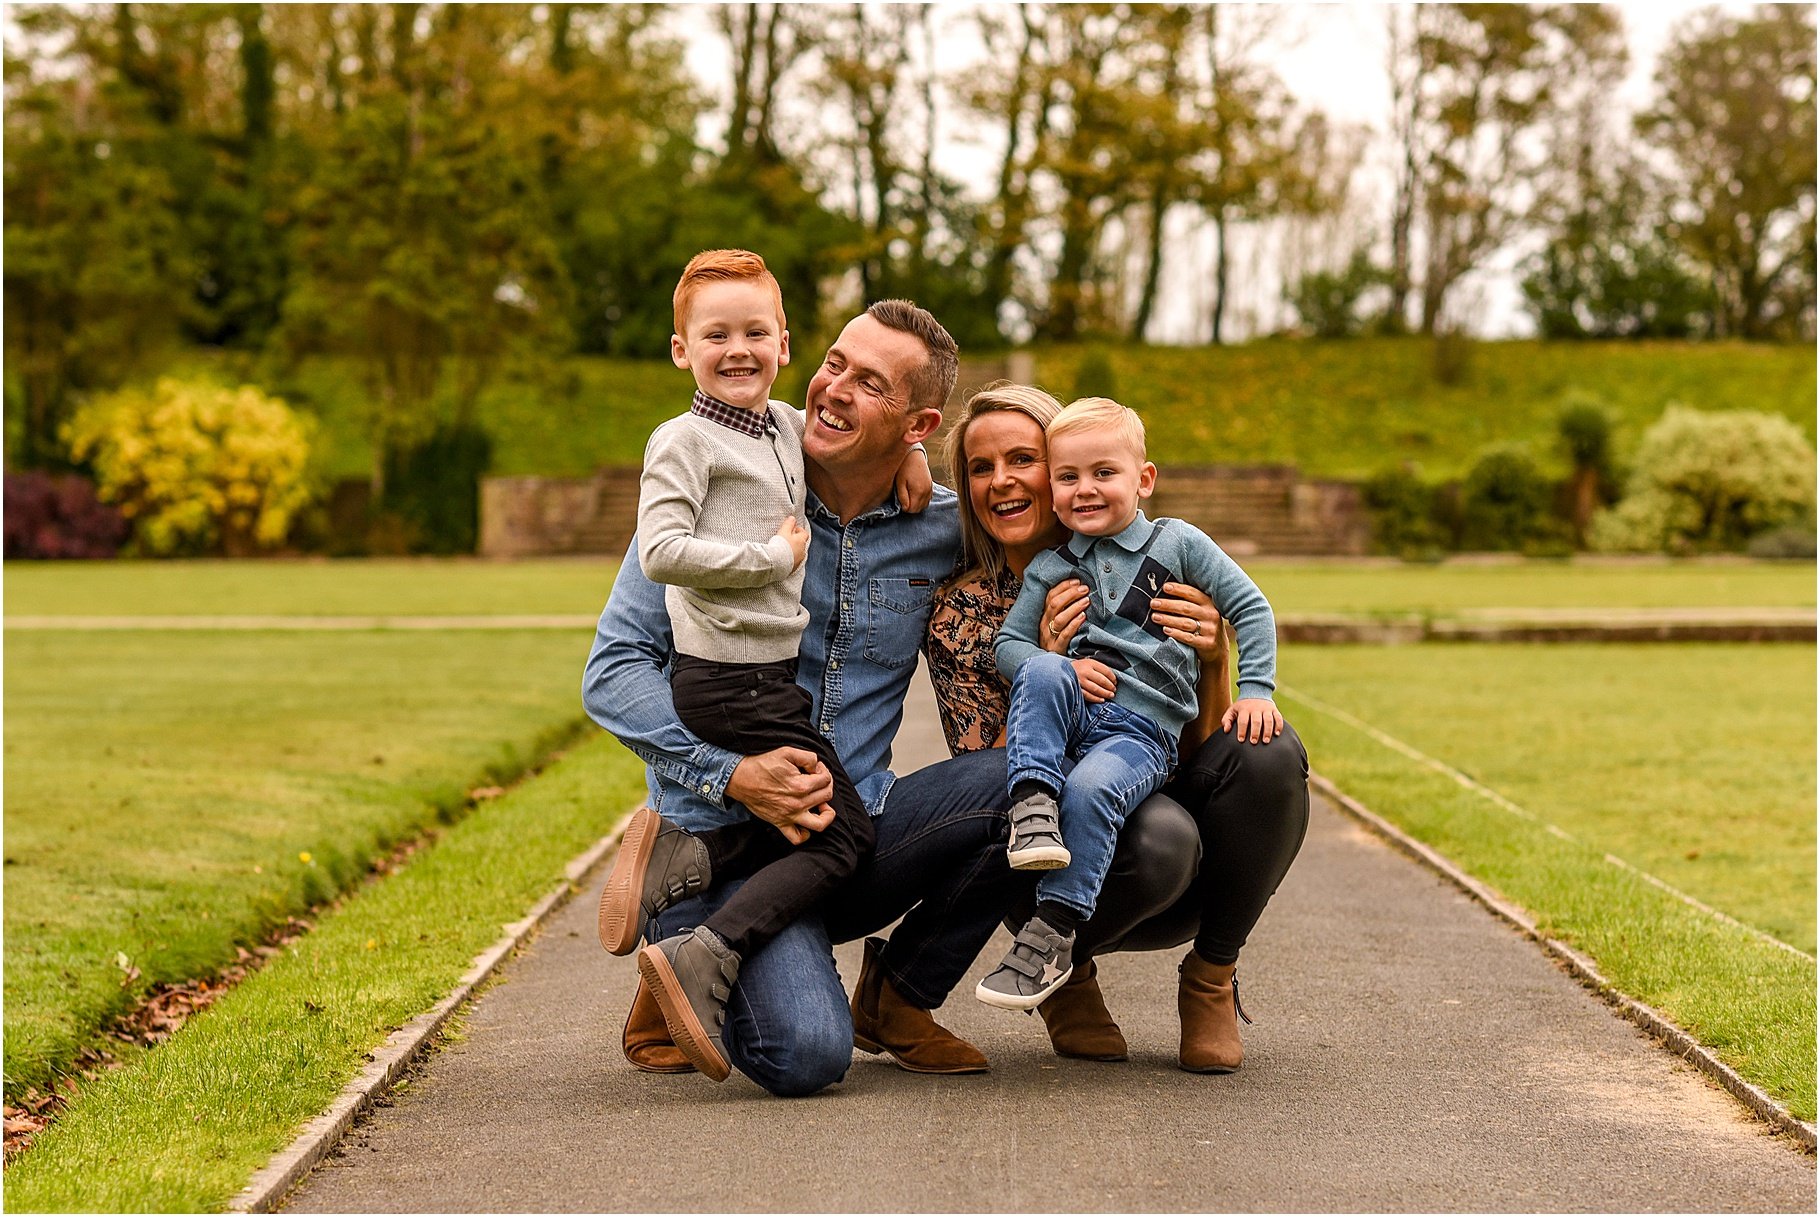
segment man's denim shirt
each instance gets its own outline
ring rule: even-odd
[[[879,814],[891,784],[891,745],[902,719],[904,699],[924,640],[934,589],[954,571],[959,552],[958,506],[954,493],[937,485],[928,508],[919,515],[900,511],[894,497],[844,525],[811,491],[806,502],[811,538],[802,595],[810,620],[802,640],[797,681],[811,693],[816,724],[829,737],[871,815]],[[668,680],[675,653],[662,585],[651,582],[639,566],[635,537],[602,614],[584,673],[583,700],[588,714],[646,762],[651,806],[684,827],[697,831],[736,821],[744,812],[724,803],[726,785],[742,757],[702,741],[677,722]]]

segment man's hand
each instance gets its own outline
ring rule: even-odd
[[[787,515],[774,535],[785,538],[794,556],[792,571],[802,566],[805,559],[811,536],[810,532],[800,524],[794,515]]]
[[[1099,660],[1085,658],[1072,661],[1084,698],[1088,703],[1098,703],[1111,700],[1116,690],[1117,673]]]
[[[922,449],[914,447],[908,450],[897,471],[894,484],[895,493],[900,509],[911,514],[921,513],[930,503],[934,483],[926,452]]]
[[[1039,626],[1041,646],[1052,653],[1066,654],[1070,642],[1085,621],[1089,595],[1086,585],[1078,579],[1070,578],[1054,585],[1046,595],[1043,614]]]
[[[1221,722],[1222,731],[1232,730],[1237,723],[1236,738],[1242,742],[1267,743],[1284,729],[1284,720],[1272,701],[1261,698],[1247,698],[1236,701],[1227,711]]]
[[[835,812],[830,802],[834,792],[831,775],[814,752],[791,747],[782,747],[741,759],[728,782],[725,796],[744,805],[752,814],[777,828],[791,843],[799,845],[808,840],[809,833],[823,831],[832,821]]]

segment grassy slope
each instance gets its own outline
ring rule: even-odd
[[[1400,460],[1416,461],[1431,477],[1462,474],[1486,445],[1522,441],[1544,458],[1553,452],[1555,415],[1564,391],[1580,388],[1605,400],[1618,415],[1618,451],[1626,453],[1669,402],[1705,409],[1755,409],[1786,415],[1813,440],[1816,363],[1812,347],[1741,344],[1499,342],[1476,344],[1466,379],[1450,387],[1434,381],[1431,342],[1419,339],[1366,339],[1327,343],[1272,341],[1227,348],[1111,348],[1120,398],[1144,413],[1154,451],[1170,453],[1173,463],[1294,463],[1313,476],[1366,477]],[[1072,390],[1080,349],[1038,351],[1036,380],[1056,392]]]
[[[327,1105],[389,1032],[446,996],[477,954],[560,878],[565,863],[608,829],[643,794],[642,769],[631,755],[602,737],[571,754],[533,783],[483,806],[387,881],[363,889],[321,921],[316,930],[157,1049],[85,1087],[78,1101],[5,1174],[8,1211],[209,1211],[222,1209],[259,1166]]]
[[[1605,398],[1618,414],[1620,451],[1626,450],[1671,401],[1705,409],[1750,408],[1784,414],[1814,436],[1815,352],[1811,347],[1738,344],[1496,342],[1475,345],[1468,374],[1455,386],[1436,383],[1430,341],[1414,338],[1319,342],[1265,341],[1225,348],[1111,347],[1120,397],[1145,413],[1153,448],[1178,464],[1292,462],[1315,476],[1360,477],[1408,458],[1434,476],[1460,473],[1489,442],[1522,441],[1549,456],[1554,442],[1554,419],[1562,392],[1575,387]],[[483,395],[477,411],[496,441],[493,473],[580,476],[604,464],[637,464],[651,428],[687,406],[688,379],[667,362],[576,357],[557,361],[544,381],[497,383]],[[185,354],[182,365],[238,368],[322,418],[321,463],[335,477],[365,476],[370,468],[359,404],[366,398],[355,369],[344,363],[310,359],[288,374],[258,374],[249,362],[206,352]],[[1071,395],[1083,347],[1038,348],[1035,380],[1066,398]],[[818,352],[803,351],[779,381],[778,396],[797,404]]]
[[[1534,912],[1545,927],[1590,953],[1623,990],[1660,1007],[1804,1117],[1814,1118],[1815,965],[1752,939],[1604,862],[1607,850],[1725,912],[1811,953],[1815,943],[1814,649],[1810,646],[1296,647],[1284,658],[1285,703],[1320,772]],[[1475,778],[1578,839],[1569,844],[1296,699],[1302,691],[1339,707]]]
[[[282,562],[218,561],[212,562],[6,563],[4,608],[11,614],[481,614],[596,614],[604,603],[618,563],[608,559],[564,559],[509,562],[386,559]],[[1251,559],[1244,563],[1281,612],[1433,612],[1492,607],[1814,606],[1816,569],[1812,563],[1672,562],[1610,564],[1581,562],[1445,563],[1437,566]]]
[[[568,634],[384,634],[14,633],[6,636],[6,1085],[9,1095],[44,1080],[149,983],[210,973],[281,918],[348,885],[386,844],[462,807],[467,786],[513,773],[575,728],[581,718],[576,691],[587,638]],[[116,953],[123,953],[144,977],[125,988]]]

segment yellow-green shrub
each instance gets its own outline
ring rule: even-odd
[[[212,552],[242,555],[280,545],[297,513],[310,503],[316,490],[308,467],[313,427],[281,401],[247,385],[236,389],[163,377],[150,390],[134,386],[91,399],[64,427],[64,437],[75,459],[91,461],[103,500],[115,503],[133,525],[140,550],[160,556]]]

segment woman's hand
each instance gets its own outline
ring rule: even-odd
[[[1228,654],[1222,619],[1208,594],[1188,584],[1169,582],[1163,585],[1165,596],[1151,600],[1153,618],[1164,630],[1167,636],[1194,649],[1203,664],[1223,664]]]
[[[1040,624],[1041,643],[1048,652],[1066,655],[1070,642],[1085,620],[1089,594],[1086,585],[1079,580],[1070,578],[1055,585],[1047,594]]]

